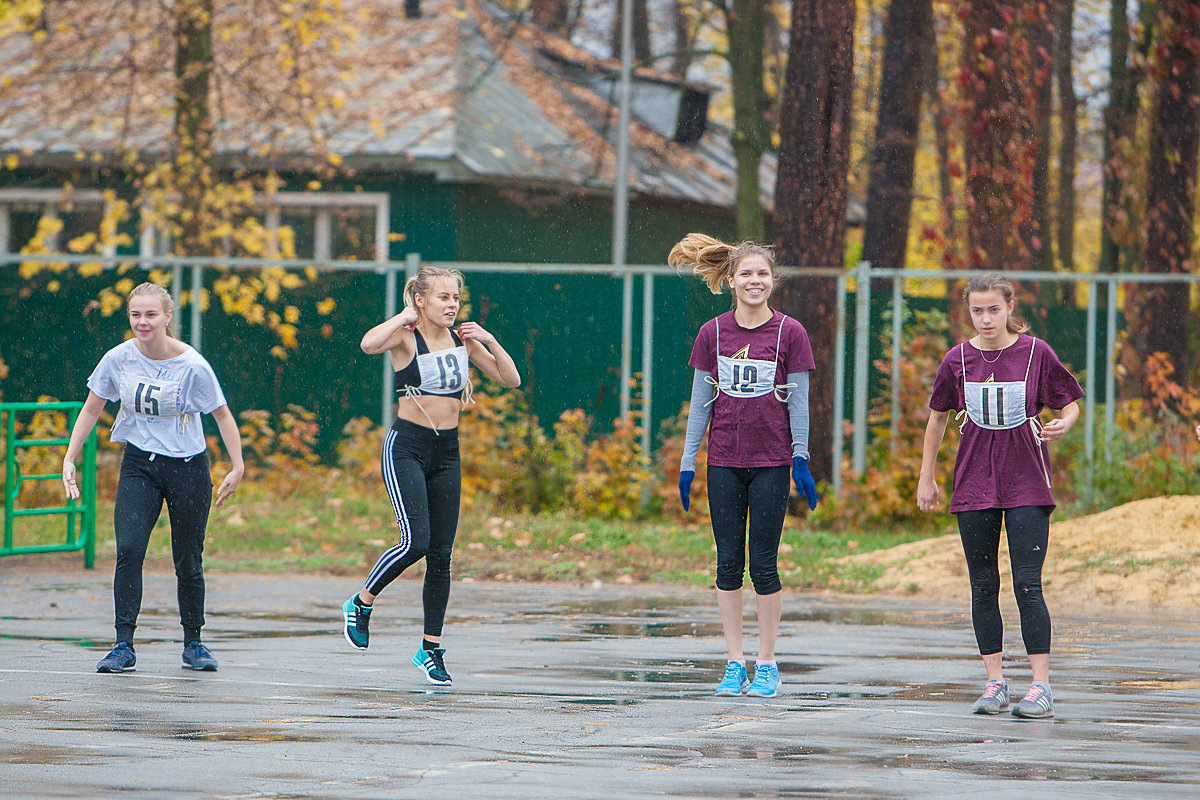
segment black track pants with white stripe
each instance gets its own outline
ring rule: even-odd
[[[399,532],[399,542],[381,556],[365,582],[366,591],[376,596],[407,568],[424,557],[426,561],[423,595],[425,635],[437,637],[441,635],[449,595],[451,554],[458,524],[461,483],[461,472],[457,429],[436,431],[398,418],[385,438],[382,456],[383,481],[395,511]]]

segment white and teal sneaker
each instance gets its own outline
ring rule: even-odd
[[[731,660],[726,665],[724,676],[714,692],[719,696],[741,696],[750,685],[745,665],[737,661]]]
[[[369,637],[369,621],[372,607],[362,605],[357,602],[358,592],[346,600],[342,607],[344,622],[344,635],[349,644],[356,649],[363,650],[368,649]]]
[[[435,648],[429,651],[420,646],[412,660],[413,665],[424,672],[428,682],[435,685],[448,686],[452,685],[452,680],[445,667],[444,660],[445,648]]]
[[[746,694],[752,696],[768,698],[773,697],[777,694],[781,681],[779,670],[777,664],[756,664],[754,678]]]
[[[1026,695],[1012,710],[1013,716],[1029,719],[1037,719],[1052,718],[1054,715],[1052,695],[1049,684],[1042,682],[1034,682]]]

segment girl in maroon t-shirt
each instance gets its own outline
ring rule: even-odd
[[[1011,710],[1017,717],[1038,718],[1053,717],[1052,695],[1048,681],[1051,621],[1042,593],[1041,574],[1048,544],[1049,518],[1054,508],[1047,442],[1061,439],[1079,417],[1080,385],[1045,342],[1025,334],[1029,327],[1013,316],[1015,304],[1013,284],[995,272],[974,277],[963,292],[977,336],[947,352],[939,368],[932,393],[917,495],[919,509],[929,511],[940,501],[935,472],[938,451],[952,410],[960,410],[962,436],[956,457],[950,513],[956,513],[971,584],[973,626],[989,682],[972,709],[975,714],[996,714],[1009,707],[1009,690],[1002,674],[1003,629],[998,600],[1000,586],[998,551],[1002,521],[1008,537],[1014,589],[1033,680],[1027,696]],[[1060,416],[1042,425],[1037,417],[1045,406],[1060,411]]]
[[[813,509],[818,495],[808,468],[808,376],[815,365],[806,331],[799,322],[767,306],[775,281],[773,256],[768,249],[748,242],[733,246],[700,234],[690,234],[672,248],[667,260],[673,267],[691,266],[716,295],[728,284],[736,307],[705,324],[697,336],[689,363],[695,370],[679,486],[681,501],[687,511],[698,449],[710,419],[707,480],[711,519],[716,544],[718,601],[728,656],[724,677],[715,691],[719,695],[775,696],[781,683],[774,650],[781,614],[781,585],[777,569],[777,554],[790,491],[789,475]],[[749,570],[757,599],[759,650],[752,684],[748,679],[742,643],[743,582],[749,533]]]

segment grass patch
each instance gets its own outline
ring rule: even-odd
[[[467,509],[462,516],[455,548],[455,573],[458,578],[499,581],[623,582],[648,581],[697,586],[712,585],[715,553],[711,530],[705,522],[687,525],[663,521],[612,520],[575,517],[565,513],[521,515]],[[365,576],[380,554],[395,542],[395,522],[384,492],[356,491],[353,486],[312,487],[283,498],[263,484],[243,482],[233,502],[211,512],[205,546],[205,563],[208,570],[274,573],[324,573]],[[788,518],[782,540],[779,563],[781,578],[788,589],[830,589],[856,592],[869,591],[883,568],[834,563],[841,556],[893,546],[928,536],[929,531],[887,530],[836,533],[805,528],[806,519]],[[15,546],[65,542],[64,517],[30,517],[16,520]],[[113,503],[101,501],[97,519],[97,555],[110,560],[116,553],[112,527]],[[165,509],[151,536],[148,559],[170,563],[169,523]]]

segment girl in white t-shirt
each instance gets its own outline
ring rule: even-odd
[[[79,499],[75,461],[108,400],[122,404],[111,432],[112,441],[126,443],[117,490],[114,519],[117,556],[114,580],[116,647],[97,664],[97,672],[123,672],[137,663],[132,640],[142,599],[142,567],[149,539],[165,500],[169,515],[184,644],[183,667],[199,670],[214,671],[218,664],[199,638],[204,619],[203,541],[212,497],[212,484],[200,414],[212,413],[233,466],[217,490],[217,508],[234,492],[245,472],[238,428],[211,366],[196,350],[170,335],[173,301],[168,291],[154,284],[144,282],[130,293],[128,311],[133,337],[107,352],[88,379],[89,395],[76,421],[64,459],[62,480],[68,498]]]

